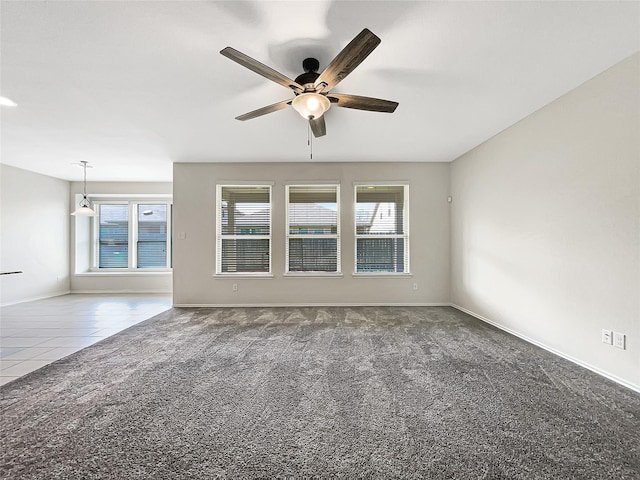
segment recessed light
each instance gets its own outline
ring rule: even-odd
[[[0,105],[3,106],[13,107],[17,106],[17,104],[8,98],[0,96]]]

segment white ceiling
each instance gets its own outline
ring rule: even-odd
[[[242,123],[233,117],[291,97],[290,92],[217,53],[230,45],[294,79],[301,71],[301,61],[310,55],[319,59],[322,68],[365,26],[379,36],[383,43],[333,91],[399,101],[396,113],[388,114],[333,108],[326,113],[327,136],[314,140],[314,161],[450,161],[640,49],[640,2],[422,2],[378,1],[374,2],[180,1],[1,1],[1,95],[18,102],[18,108],[1,107],[2,163],[69,180],[81,180],[82,170],[70,164],[84,160],[91,162],[89,181],[171,181],[173,162],[282,161],[309,162],[306,122],[290,108]]]

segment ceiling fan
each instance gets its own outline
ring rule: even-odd
[[[380,38],[365,28],[332,60],[322,73],[318,73],[319,63],[316,58],[308,58],[303,61],[304,73],[298,76],[295,81],[250,57],[230,47],[223,48],[220,53],[224,56],[253,71],[293,91],[295,97],[246,113],[235,118],[244,121],[283,109],[290,105],[308,121],[315,138],[326,135],[326,126],[323,115],[332,105],[340,107],[371,111],[393,113],[399,103],[392,101],[346,94],[330,93],[333,88],[356,68],[381,42]]]

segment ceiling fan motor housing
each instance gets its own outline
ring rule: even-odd
[[[296,78],[295,82],[305,87],[305,91],[313,91],[315,82],[319,75],[317,71],[319,68],[319,61],[314,58],[307,58],[303,60],[302,65],[305,73],[303,73]]]

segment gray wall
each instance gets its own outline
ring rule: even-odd
[[[173,292],[175,305],[246,305],[437,304],[449,302],[449,206],[447,199],[449,192],[449,165],[433,163],[353,163],[199,164],[175,163],[174,168],[174,255]],[[233,181],[273,181],[273,213],[272,252],[273,278],[238,278],[234,279],[214,277],[215,267],[215,183]],[[393,278],[353,278],[354,249],[353,216],[354,205],[353,181],[410,181],[410,233],[411,277]],[[342,278],[292,278],[283,276],[285,261],[285,183],[294,181],[337,181],[341,184]],[[186,233],[186,239],[178,239],[178,232]],[[413,283],[418,283],[418,290],[413,290]],[[238,291],[233,291],[233,284],[238,284]]]
[[[452,301],[464,309],[605,374],[640,389],[640,125],[639,72],[640,54],[636,54],[574,90],[455,161],[451,169],[452,213]],[[622,350],[600,342],[603,327],[627,334],[627,350]]]
[[[1,261],[0,270],[5,271],[22,270],[22,274],[0,276],[0,304],[9,304],[34,299],[48,297],[68,292],[70,287],[69,268],[69,226],[71,217],[69,207],[69,182],[5,165],[0,165],[0,237]]]
[[[90,219],[85,217],[72,217],[71,226],[71,241],[69,246],[71,259],[71,290],[75,293],[170,293],[172,287],[171,272],[93,272],[89,271],[91,246]],[[92,200],[110,198],[129,200],[133,198],[165,199],[172,194],[172,184],[168,182],[87,182],[87,192]],[[80,200],[83,187],[82,182],[71,182],[70,188],[71,192],[69,211],[75,210]]]

